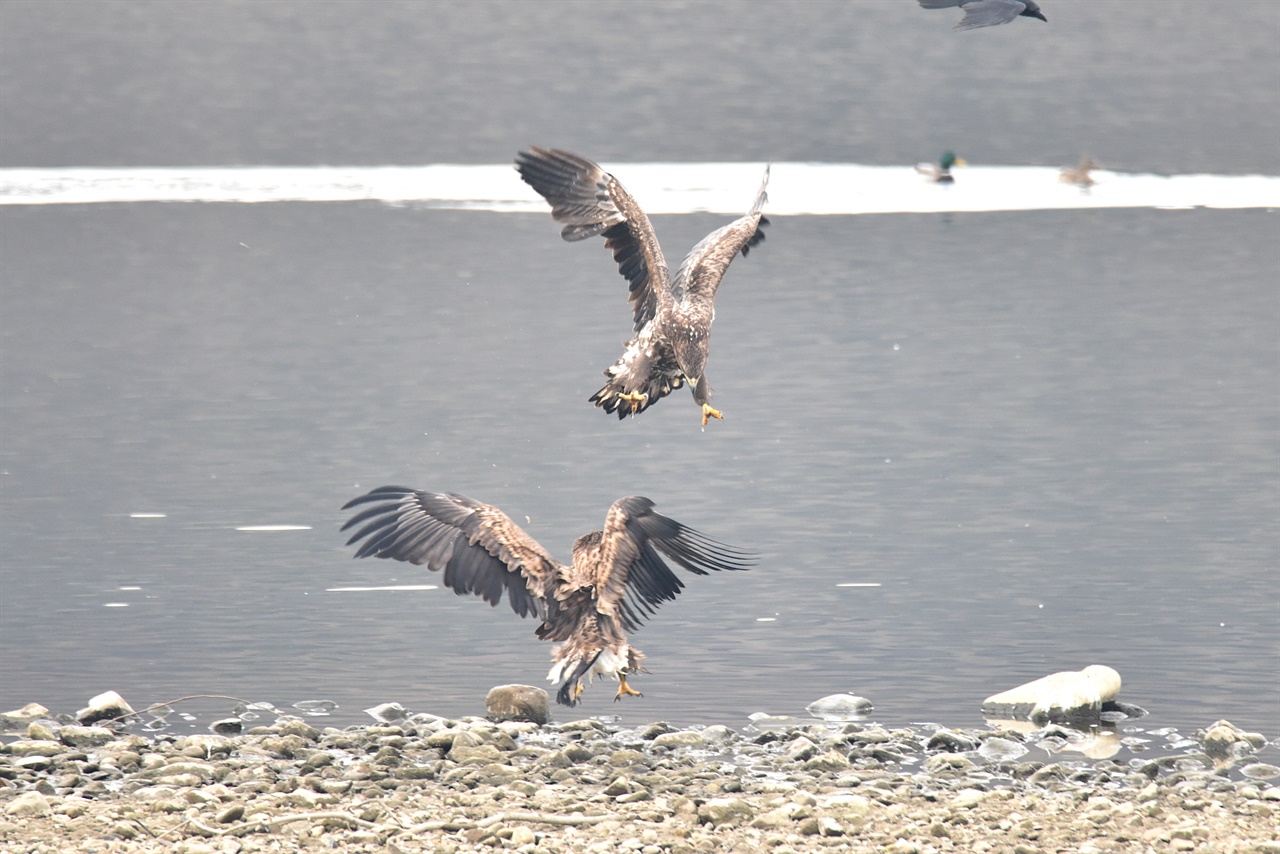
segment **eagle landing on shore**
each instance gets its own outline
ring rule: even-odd
[[[454,493],[437,494],[386,485],[349,501],[342,509],[371,504],[349,520],[341,530],[358,527],[347,545],[359,544],[355,557],[391,558],[443,572],[443,583],[460,595],[475,594],[496,607],[504,596],[518,616],[536,616],[541,622],[535,633],[539,639],[557,642],[548,680],[559,685],[557,703],[575,707],[588,682],[598,675],[615,677],[620,684],[615,700],[640,694],[628,684],[628,677],[645,670],[640,662],[646,657],[627,639],[665,601],[674,600],[684,586],[668,563],[697,575],[751,569],[755,556],[711,540],[699,532],[653,511],[653,501],[637,496],[620,498],[608,511],[603,530],[583,535],[574,542],[572,564],[561,564],[501,510]]]
[[[722,413],[709,405],[710,389],[705,373],[716,291],[727,268],[740,251],[744,256],[766,236],[762,230],[768,221],[762,214],[769,174],[768,166],[752,207],[746,215],[704,237],[691,251],[680,266],[673,281],[649,218],[619,181],[594,162],[568,151],[531,147],[517,155],[516,166],[522,179],[550,203],[554,219],[563,223],[562,238],[572,242],[603,234],[621,273],[629,283],[635,336],[625,344],[622,357],[604,373],[608,381],[589,401],[620,418],[640,413],[688,381],[696,404],[701,406],[703,427],[711,417],[722,419]]]

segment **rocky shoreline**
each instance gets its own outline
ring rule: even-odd
[[[655,854],[725,851],[978,852],[1280,852],[1280,769],[1266,760],[1276,750],[1261,737],[1218,721],[1180,752],[1099,761],[1023,749],[1032,741],[1070,737],[1054,731],[885,729],[873,723],[800,722],[736,731],[720,725],[679,730],[662,723],[626,730],[591,719],[547,725],[418,715],[392,723],[324,730],[289,716],[237,735],[144,735],[114,728],[37,720],[0,744],[0,851],[42,854],[67,851],[214,854],[324,850],[355,852],[635,852]]]

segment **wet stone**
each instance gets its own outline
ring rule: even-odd
[[[938,774],[950,771],[965,771],[978,767],[973,761],[958,753],[940,753],[927,758],[922,765],[923,770],[931,774]]]
[[[67,725],[61,728],[58,733],[58,737],[63,744],[73,747],[98,747],[109,743],[115,740],[116,734],[110,729],[103,727]]]
[[[978,750],[979,755],[989,762],[998,762],[1015,760],[1028,753],[1028,748],[1020,742],[998,737],[992,737],[984,740]]]
[[[1257,780],[1270,779],[1280,776],[1280,767],[1266,763],[1251,763],[1241,768],[1240,771],[1242,775],[1248,778]]]
[[[976,740],[966,735],[949,730],[939,730],[931,735],[926,744],[926,749],[930,751],[942,751],[948,753],[960,753],[972,750],[978,746]]]
[[[117,693],[113,691],[109,691],[91,698],[87,707],[78,711],[75,717],[78,722],[85,725],[91,724],[104,720],[120,718],[134,714],[132,707]]]
[[[855,695],[843,693],[826,696],[807,705],[804,709],[811,715],[822,720],[841,721],[853,720],[872,711],[873,707],[869,699]]]
[[[211,733],[227,736],[240,734],[244,730],[243,722],[238,718],[227,718],[214,721],[210,725]]]
[[[706,741],[702,733],[694,731],[672,731],[657,736],[652,740],[655,747],[669,748],[702,746]]]
[[[549,696],[545,690],[533,686],[513,684],[498,686],[490,690],[486,699],[486,717],[493,721],[526,721],[541,725],[549,722]]]

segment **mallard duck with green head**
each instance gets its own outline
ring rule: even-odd
[[[918,163],[915,167],[916,171],[926,176],[933,182],[947,184],[954,183],[954,178],[950,171],[952,167],[966,166],[967,164],[962,158],[958,158],[953,151],[945,151],[936,164],[927,162]]]

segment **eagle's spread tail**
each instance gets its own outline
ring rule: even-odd
[[[620,419],[640,413],[664,397],[685,384],[685,378],[668,349],[657,344],[647,330],[627,343],[619,360],[604,372],[609,381],[588,400],[609,414],[616,413]]]

